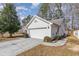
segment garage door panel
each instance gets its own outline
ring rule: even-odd
[[[33,38],[38,38],[43,39],[44,37],[49,35],[50,33],[51,32],[47,29],[42,29],[38,30],[29,30],[30,32],[30,36]]]

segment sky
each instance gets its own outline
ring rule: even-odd
[[[40,3],[16,3],[14,4],[16,8],[17,14],[21,20],[22,19],[25,17],[27,17],[27,15],[36,15],[38,13],[40,5]],[[4,9],[3,8],[3,4],[0,4],[0,10]]]

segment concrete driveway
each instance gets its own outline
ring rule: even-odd
[[[5,42],[0,42],[0,56],[14,56],[24,51],[26,51],[42,43],[44,41],[40,39],[26,38],[17,38],[18,40],[7,41]]]

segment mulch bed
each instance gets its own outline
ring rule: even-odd
[[[58,40],[55,42],[43,42],[42,44],[46,46],[52,46],[56,47],[65,45],[67,43],[67,39],[63,38],[62,40]]]

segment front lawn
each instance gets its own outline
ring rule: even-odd
[[[79,40],[76,38],[72,36],[68,36],[70,37],[67,37],[68,41],[66,44],[66,45],[59,47],[52,47],[48,46],[40,45],[27,51],[25,51],[17,56],[77,56],[75,55],[79,56]]]

